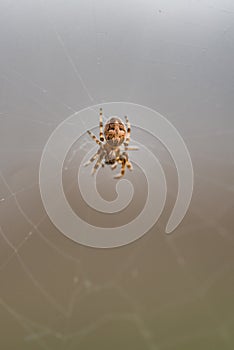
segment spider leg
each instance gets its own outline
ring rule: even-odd
[[[111,168],[112,170],[116,169],[116,168],[118,164],[117,160],[112,166],[111,164]]]
[[[85,163],[84,166],[87,166],[91,163],[99,156],[102,151],[102,150],[100,147],[96,154],[93,155],[90,159],[90,160]]]
[[[133,170],[133,167],[130,161],[127,161],[126,164],[128,169],[131,171]]]
[[[102,144],[103,143],[99,140],[97,138],[89,129],[87,132],[90,136],[97,144],[101,146]]]
[[[103,143],[104,140],[103,127],[102,109],[103,108],[100,108],[99,117],[99,123],[100,135],[100,139]]]
[[[121,173],[119,174],[114,177],[116,179],[118,179],[124,176],[125,172],[126,165],[127,161],[125,157],[120,160],[122,164],[121,169]]]
[[[122,163],[122,159],[121,161],[119,154],[120,156],[120,150],[118,150],[117,153],[116,160],[115,158],[115,163],[111,165],[111,169],[113,170],[116,169],[116,168],[118,164],[118,163]]]
[[[129,147],[125,146],[124,150],[129,150],[127,151],[132,150],[139,150],[139,148],[137,147]]]
[[[92,175],[94,175],[96,171],[101,164],[102,160],[104,156],[104,152],[102,152],[99,156],[98,160],[97,161],[94,166],[94,167],[92,171]]]
[[[125,118],[127,126],[127,130],[126,141],[124,142],[124,146],[128,146],[129,142],[130,142],[131,126],[127,116],[125,116]]]

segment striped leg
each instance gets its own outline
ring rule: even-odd
[[[90,160],[85,163],[84,166],[87,166],[91,163],[99,156],[102,151],[102,148],[99,148],[98,152],[91,157]]]
[[[124,157],[123,159],[121,159],[122,166],[121,167],[121,173],[115,176],[115,177],[113,178],[118,179],[124,176],[125,172],[126,165],[127,161]]]
[[[118,164],[117,160],[112,166],[111,164],[111,168],[112,170],[116,169],[116,168]]]
[[[117,150],[116,154],[117,152],[117,155],[115,161],[116,162],[112,165],[111,166],[112,171],[113,170],[116,169],[116,168],[118,164],[118,163],[122,163],[122,160],[120,158],[120,150]]]
[[[104,140],[103,127],[103,125],[102,108],[100,108],[99,121],[100,135],[100,139],[103,143]]]
[[[126,141],[124,143],[125,146],[129,146],[128,145],[130,141],[130,137],[131,129],[130,123],[127,116],[125,116],[125,118],[127,126],[127,130]]]
[[[126,164],[128,169],[132,171],[133,169],[132,165],[130,161],[127,161]]]
[[[104,156],[104,153],[101,153],[96,163],[95,164],[95,165],[92,171],[92,175],[94,175],[96,171],[101,164],[102,160]]]
[[[102,145],[102,142],[99,140],[97,138],[92,132],[88,130],[87,132],[90,136],[98,145]]]
[[[129,147],[125,146],[125,149],[123,150],[127,151],[131,150],[129,151],[135,150],[139,150],[139,148],[137,147]]]

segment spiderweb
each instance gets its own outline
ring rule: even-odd
[[[179,8],[171,2],[126,3],[68,2],[5,2],[1,3],[1,101],[0,105],[1,131],[1,154],[0,197],[1,217],[0,240],[0,271],[1,347],[5,349],[91,349],[95,348],[110,349],[232,349],[234,342],[233,297],[234,293],[233,216],[233,120],[230,116],[233,109],[233,77],[230,72],[233,59],[233,4],[229,1],[206,1],[201,4],[193,0]],[[144,104],[163,112],[180,131],[191,153],[195,171],[195,190],[189,211],[176,232],[169,236],[164,235],[168,214],[175,198],[176,170],[169,155],[161,148],[161,160],[166,172],[169,184],[167,208],[155,227],[141,239],[120,249],[98,250],[81,246],[64,237],[49,220],[41,201],[38,177],[39,164],[44,145],[57,125],[73,113],[83,108],[114,100],[123,100]],[[85,153],[92,141],[83,135],[78,146],[68,158],[63,171],[69,172],[77,152]],[[143,143],[156,152],[160,147],[152,138],[144,136]]]

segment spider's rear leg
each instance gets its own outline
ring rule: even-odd
[[[99,119],[99,124],[100,134],[99,134],[101,142],[102,141],[104,141],[103,126],[103,120],[102,116],[103,116],[102,112],[102,108],[100,108]]]
[[[130,141],[131,127],[130,123],[127,116],[125,116],[125,117],[127,128],[126,141],[124,142],[124,146],[127,147]]]
[[[89,129],[87,132],[90,136],[97,144],[101,146],[102,144],[103,143],[99,140],[98,139]]]

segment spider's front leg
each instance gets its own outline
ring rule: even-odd
[[[113,177],[116,179],[118,179],[124,176],[125,172],[126,164],[126,159],[122,159],[121,162],[122,166],[121,167],[121,172],[117,175]]]
[[[103,158],[105,154],[105,152],[102,148],[102,152],[101,152],[97,161],[92,171],[92,175],[94,175],[96,171],[101,164]]]
[[[122,162],[120,160],[120,149],[118,149],[116,153],[116,156],[114,164],[111,165],[111,170],[117,169],[116,168],[118,164],[118,162]]]
[[[118,162],[122,163],[121,164],[121,170],[120,174],[117,175],[113,178],[118,179],[124,176],[125,172],[126,166],[129,168],[131,168],[131,164],[128,160],[128,156],[126,152],[122,152],[124,153],[119,157]]]
[[[133,167],[130,161],[127,161],[126,164],[128,169],[131,171],[133,170]]]
[[[112,166],[111,164],[111,170],[117,169],[116,168],[118,164],[118,162],[116,160],[115,162]]]
[[[85,163],[84,166],[87,166],[93,162],[101,153],[103,151],[101,147],[100,147],[96,154],[93,154],[95,155],[91,157],[90,160]]]

